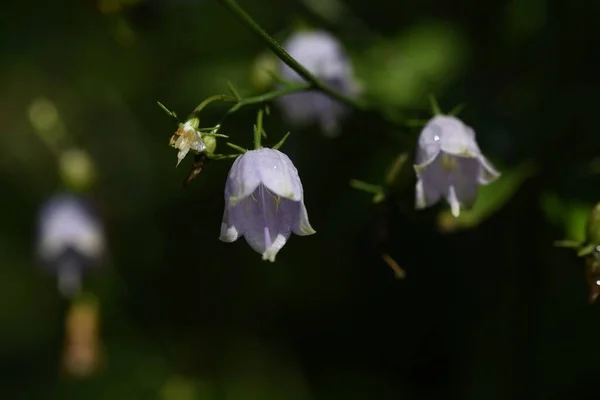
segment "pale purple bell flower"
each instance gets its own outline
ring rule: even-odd
[[[265,148],[248,151],[236,159],[229,172],[225,190],[225,208],[221,228],[220,240],[231,243],[243,235],[250,247],[262,255],[263,260],[275,261],[276,254],[286,243],[292,232],[302,236],[314,234],[315,230],[311,227],[303,200],[303,188],[297,170],[288,156],[277,150]]]
[[[353,98],[360,94],[359,86],[355,80],[352,66],[343,46],[335,37],[324,31],[300,31],[289,38],[283,45],[287,52],[311,73],[330,87],[349,97]],[[322,93],[315,91],[305,91],[279,97],[275,100],[281,108],[284,116],[290,124],[300,127],[315,123],[319,126],[324,134],[329,137],[339,136],[340,130],[340,123],[350,113],[350,108]],[[281,77],[287,81],[298,82],[304,82],[303,78],[283,62],[279,60],[279,69]]]
[[[59,292],[69,298],[79,292],[83,273],[88,269],[96,267],[102,262],[105,255],[106,247],[104,230],[100,220],[92,205],[86,198],[70,194],[59,194],[54,196],[43,205],[39,213],[38,219],[37,256],[40,263],[46,268],[57,271]]]
[[[447,115],[436,115],[426,124],[420,135],[417,148],[415,169],[418,180],[416,186],[416,209],[422,209],[428,207],[438,202],[441,198],[445,198],[450,205],[452,216],[459,217],[461,207],[468,209],[475,203],[479,184],[486,185],[496,180],[500,175],[481,152],[476,141],[474,130],[455,117]]]

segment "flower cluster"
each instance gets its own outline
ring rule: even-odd
[[[278,149],[283,141],[272,148],[263,148],[259,143],[266,134],[262,128],[263,110],[259,111],[254,131],[254,150],[247,150],[231,143],[226,143],[239,153],[234,155],[215,155],[216,137],[227,137],[217,133],[220,126],[199,130],[198,112],[207,104],[225,96],[212,96],[200,104],[187,122],[180,124],[170,143],[178,152],[178,164],[191,150],[197,155],[210,154],[211,159],[236,158],[229,172],[225,187],[225,207],[221,226],[220,241],[232,242],[243,236],[251,248],[262,255],[263,260],[273,261],[293,233],[301,236],[314,234],[304,203],[303,187],[298,172],[290,158]],[[270,99],[278,103],[289,122],[296,125],[318,123],[326,135],[333,136],[339,133],[340,122],[349,112],[348,105],[339,103],[339,95],[352,99],[359,93],[350,62],[341,44],[331,35],[322,31],[302,31],[292,36],[284,45],[286,51],[317,79],[304,86],[296,84],[304,81],[297,70],[280,61],[279,68],[281,81],[292,82],[285,88],[253,98],[244,98],[230,85],[233,101],[237,103],[229,110],[228,115],[245,105],[257,103]],[[449,203],[452,216],[458,217],[462,209],[469,209],[476,202],[479,185],[486,185],[497,179],[500,175],[482,153],[477,143],[474,130],[455,116],[440,114],[437,104],[433,104],[435,115],[425,125],[418,139],[414,168],[417,178],[415,190],[415,209],[421,209],[431,206],[444,199]],[[359,183],[360,189],[373,192],[379,202],[386,196],[381,186]],[[324,89],[319,82],[323,82],[337,94]]]

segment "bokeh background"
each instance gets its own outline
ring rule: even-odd
[[[387,167],[399,153],[413,151],[418,129],[382,121],[380,112],[354,112],[338,139],[326,139],[316,127],[299,130],[285,125],[276,106],[266,120],[267,144],[276,142],[288,130],[293,131],[284,149],[299,169],[310,219],[318,234],[292,238],[272,264],[264,262],[241,240],[230,245],[218,241],[225,180],[231,161],[212,162],[186,190],[181,187],[192,163],[188,157],[176,170],[176,151],[167,145],[177,126],[156,104],[158,99],[183,117],[206,97],[226,92],[228,79],[246,96],[266,89],[260,66],[270,61],[265,45],[214,0],[104,0],[43,2],[5,1],[0,12],[0,188],[0,397],[4,399],[291,399],[597,399],[600,393],[599,358],[600,317],[598,305],[589,305],[582,260],[572,251],[553,247],[554,239],[582,239],[585,217],[598,198],[597,71],[597,4],[591,1],[551,2],[546,0],[478,1],[240,0],[241,5],[269,32],[282,41],[301,23],[328,29],[346,46],[368,99],[380,104],[393,119],[429,118],[428,94],[434,93],[444,111],[465,102],[460,117],[475,129],[481,148],[504,176],[481,193],[480,207],[460,221],[449,221],[445,204],[418,213],[412,210],[415,179],[408,164],[383,203],[374,204],[370,195],[349,187],[351,178],[382,184]],[[78,327],[67,323],[77,301],[60,297],[55,275],[36,266],[36,213],[45,200],[67,188],[58,150],[75,146],[88,154],[95,183],[86,190],[100,207],[111,254],[104,267],[86,276],[84,288],[97,304]],[[250,146],[257,107],[248,107],[226,120],[223,129],[237,145]],[[92,348],[94,372],[78,375],[65,366],[69,341],[81,336],[79,343]],[[213,104],[202,113],[201,125],[212,126],[226,113],[227,104]],[[398,280],[381,255],[391,255],[407,273]]]

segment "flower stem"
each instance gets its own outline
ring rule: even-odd
[[[189,118],[195,117],[198,118],[199,114],[203,108],[204,108],[209,104],[215,101],[224,101],[233,102],[237,101],[237,99],[231,96],[225,95],[216,95],[209,97],[201,102],[191,113]]]
[[[244,25],[258,36],[264,40],[269,49],[275,53],[279,59],[291,68],[315,89],[320,91],[341,102],[349,105],[358,109],[366,110],[366,106],[363,102],[350,98],[331,88],[326,85],[288,54],[286,50],[274,39],[238,5],[235,0],[217,0],[241,21]]]
[[[381,185],[370,184],[359,180],[353,179],[351,180],[350,181],[350,186],[354,188],[365,192],[374,194],[378,194],[383,192],[383,189]]]
[[[393,271],[397,279],[404,279],[406,276],[406,271],[402,268],[399,265],[389,254],[385,253],[381,255],[383,259],[386,263]]]
[[[238,92],[230,81],[227,81],[227,84],[230,91],[233,96],[239,101],[241,98],[241,97]]]
[[[170,116],[175,122],[179,124],[181,123],[177,116],[175,112],[170,110],[159,101],[157,101],[158,106]]]
[[[277,144],[272,147],[272,149],[277,150],[281,148],[281,147],[285,142],[289,136],[290,134],[290,132],[287,132],[283,137]]]
[[[220,154],[212,154],[208,155],[207,153],[207,157],[210,159],[215,160],[220,160],[236,158],[240,156],[240,154],[228,154],[224,155]]]
[[[465,106],[465,103],[460,103],[451,110],[448,114],[449,115],[453,116],[457,116],[462,110]]]
[[[429,97],[430,102],[433,116],[434,115],[441,115],[442,113],[438,103],[437,100],[433,94],[430,94]]]
[[[263,113],[264,113],[263,109],[260,109],[257,114],[257,122],[254,128],[254,150],[258,150],[262,148],[261,143],[261,141],[263,133]]]
[[[582,242],[571,240],[561,240],[559,241],[554,241],[554,246],[556,247],[560,247],[578,249],[584,246]]]
[[[268,92],[264,94],[256,96],[244,98],[240,98],[235,105],[231,107],[231,108],[227,113],[228,115],[237,111],[241,108],[248,105],[260,103],[271,100],[284,95],[307,90],[311,88],[310,84],[304,83],[300,83],[296,84],[291,84],[281,89]]]
[[[244,154],[247,150],[239,146],[229,142],[227,142],[226,145],[238,151],[243,154],[243,152]]]

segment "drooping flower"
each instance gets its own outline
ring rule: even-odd
[[[303,188],[297,170],[288,156],[277,150],[265,148],[248,151],[236,159],[230,170],[225,189],[225,207],[221,229],[220,240],[231,243],[243,235],[248,244],[266,260],[273,262],[278,251],[284,246],[292,232],[302,236],[316,233],[309,222],[306,208],[303,201]]]
[[[200,133],[189,120],[188,122],[181,124],[175,134],[170,138],[170,146],[179,150],[177,158],[178,158],[177,166],[183,160],[190,150],[200,153],[206,149],[206,145]]]
[[[66,296],[71,296],[79,291],[81,284],[81,278],[83,273],[90,268],[98,266],[103,260],[106,245],[103,227],[97,215],[89,202],[84,198],[69,194],[60,194],[51,198],[41,209],[39,214],[38,225],[37,255],[40,262],[46,268],[55,270],[58,276],[60,292]]]
[[[310,72],[330,87],[349,97],[356,97],[360,92],[359,87],[354,78],[352,65],[341,43],[330,34],[324,31],[317,31],[307,32],[303,31],[295,34],[284,43],[284,47],[288,53]],[[318,124],[325,135],[331,137],[337,136],[340,132],[340,122],[348,115],[350,110],[348,106],[337,101],[322,93],[314,91],[306,91],[279,97],[277,101],[289,123],[298,126],[306,126],[314,123]],[[279,61],[280,76],[286,80],[294,82],[304,82],[303,78],[283,62]]]
[[[487,185],[497,179],[501,175],[482,154],[475,139],[475,133],[473,129],[454,116],[444,115],[437,115],[426,124],[419,137],[415,169],[418,179],[416,186],[416,209],[422,209],[428,207],[438,202],[441,197],[445,198],[450,205],[453,217],[459,217],[461,207],[470,208],[476,200],[479,184]]]

